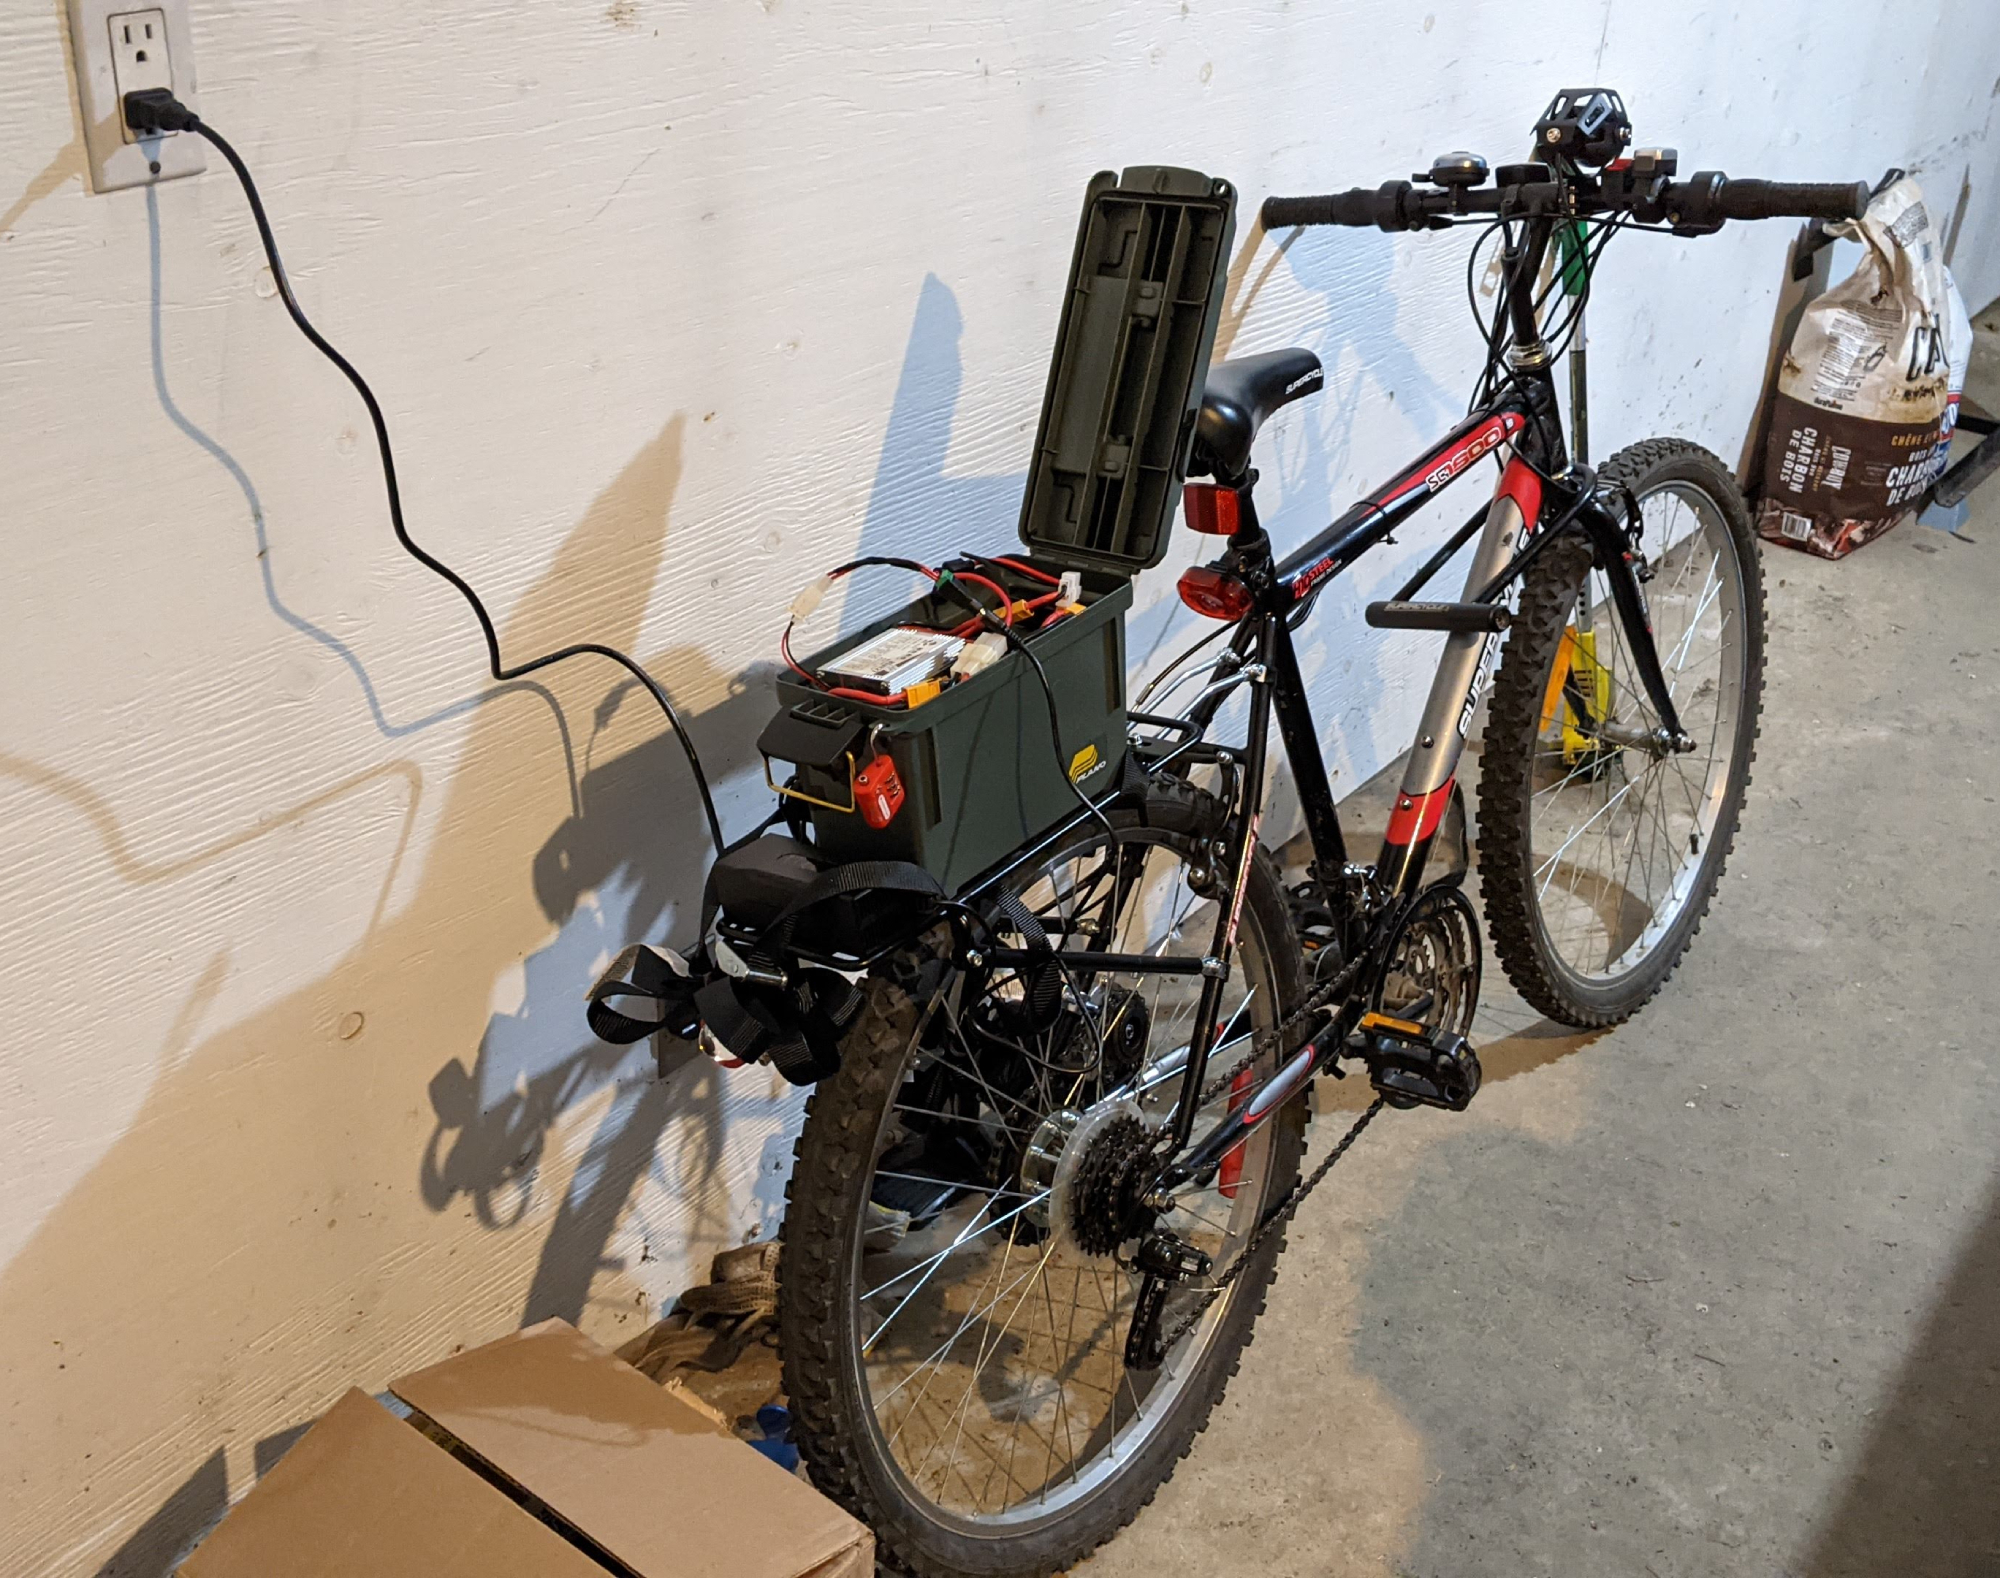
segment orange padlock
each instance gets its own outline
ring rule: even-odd
[[[906,794],[891,755],[881,754],[869,760],[857,773],[854,780],[856,802],[866,822],[871,828],[882,829],[888,826],[904,802]]]

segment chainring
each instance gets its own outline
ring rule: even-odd
[[[1419,1019],[1425,1024],[1463,1036],[1469,1035],[1477,1009],[1483,970],[1483,947],[1476,913],[1457,883],[1436,885],[1420,893],[1393,932],[1384,951],[1385,964],[1370,999],[1370,1007],[1397,1017]]]

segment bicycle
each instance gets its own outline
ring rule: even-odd
[[[835,1072],[815,1086],[787,1192],[780,1342],[798,1438],[816,1484],[875,1528],[884,1563],[917,1574],[1038,1575],[1072,1563],[1132,1519],[1185,1454],[1239,1363],[1296,1206],[1383,1107],[1464,1109],[1480,1085],[1470,1031],[1482,970],[1479,922],[1457,874],[1426,880],[1484,680],[1493,677],[1480,771],[1481,884],[1495,953],[1526,1001],[1569,1025],[1616,1024],[1657,993],[1693,939],[1729,854],[1757,737],[1763,672],[1763,588],[1749,516],[1729,470],[1711,453],[1679,438],[1633,444],[1596,471],[1566,450],[1553,372],[1605,243],[1625,228],[1702,234],[1733,218],[1858,214],[1867,186],[1677,178],[1670,152],[1624,153],[1630,127],[1615,93],[1561,94],[1536,129],[1537,162],[1500,167],[1454,153],[1411,182],[1264,204],[1265,226],[1484,227],[1500,243],[1501,299],[1469,417],[1412,464],[1282,560],[1257,520],[1252,445],[1264,420],[1324,385],[1317,356],[1295,348],[1210,368],[1186,495],[1189,524],[1226,540],[1221,557],[1182,576],[1181,598],[1229,636],[1180,712],[1133,712],[1128,777],[943,908],[923,939],[868,975]],[[1372,866],[1350,860],[1292,639],[1326,587],[1440,491],[1490,457],[1500,469],[1496,491],[1367,622],[1447,636],[1384,841]],[[1289,890],[1258,835],[1274,720],[1314,852],[1310,877]],[[1304,1183],[1306,1090],[1350,1062],[1366,1069],[1375,1100]],[[1477,539],[1459,599],[1422,600],[1423,586]],[[1227,701],[1248,693],[1243,739],[1210,738]],[[1564,266],[1538,283],[1555,246]]]

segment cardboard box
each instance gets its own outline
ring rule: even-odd
[[[726,1578],[867,1578],[873,1571],[873,1536],[831,1502],[562,1321],[550,1321],[397,1380],[389,1389],[416,1412],[406,1423],[357,1390],[349,1392],[232,1512],[180,1570],[188,1578],[494,1578]]]

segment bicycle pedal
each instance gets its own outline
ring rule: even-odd
[[[1364,1015],[1347,1045],[1348,1055],[1362,1059],[1369,1067],[1371,1083],[1393,1107],[1406,1108],[1422,1105],[1463,1112],[1479,1089],[1482,1075],[1478,1056],[1468,1041],[1456,1033],[1375,1012]]]

